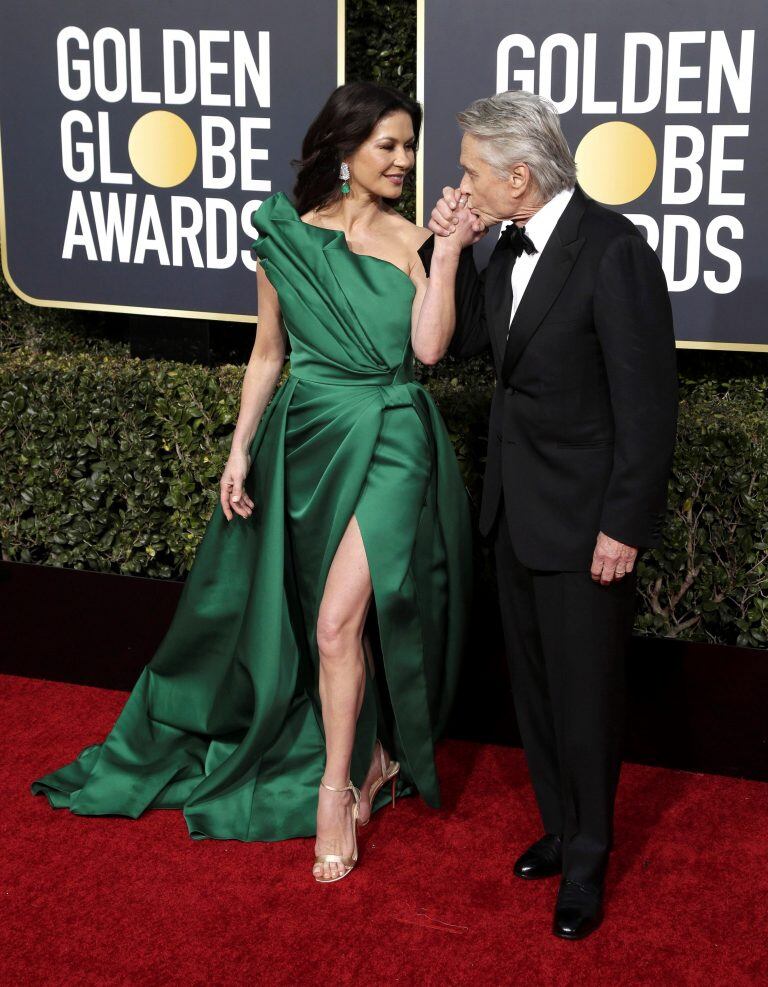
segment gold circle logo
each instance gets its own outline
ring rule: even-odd
[[[131,164],[138,175],[151,185],[163,188],[175,187],[189,177],[196,163],[197,149],[194,135],[188,124],[176,114],[165,110],[147,112],[136,121],[131,130],[128,142],[128,151]]]
[[[587,133],[581,141],[575,154],[579,184],[593,198],[608,205],[620,205],[634,200],[644,193],[651,184],[657,168],[657,156],[652,141],[644,131],[635,125],[621,121],[611,121],[599,125]]]

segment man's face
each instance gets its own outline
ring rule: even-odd
[[[467,204],[471,211],[480,217],[488,227],[514,215],[518,205],[518,197],[513,195],[513,186],[511,178],[502,178],[481,155],[481,141],[466,132],[462,139],[459,165],[464,170],[459,193],[467,196]]]

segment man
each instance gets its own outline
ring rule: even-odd
[[[476,101],[458,116],[463,134],[460,163],[464,173],[459,189],[446,188],[429,221],[433,234],[419,253],[431,276],[424,304],[444,342],[435,353],[469,357],[491,346],[497,381],[491,407],[479,531],[494,542],[501,614],[518,722],[545,833],[515,863],[514,874],[527,879],[561,875],[552,929],[559,937],[575,939],[588,935],[601,923],[604,880],[612,841],[614,799],[620,771],[626,652],[633,623],[638,551],[660,543],[676,429],[677,389],[674,331],[666,281],[657,257],[632,222],[587,197],[576,182],[576,168],[554,108],[545,100],[527,92],[512,91]],[[492,224],[508,221],[482,274],[475,269],[471,248]]]

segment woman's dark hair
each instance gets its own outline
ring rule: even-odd
[[[299,169],[293,193],[298,214],[327,205],[341,197],[341,183],[339,172],[342,160],[360,146],[371,133],[381,118],[394,111],[403,110],[411,116],[416,148],[423,116],[420,104],[393,88],[373,82],[357,81],[342,85],[335,89],[308,129],[302,144],[301,159],[292,161]],[[397,202],[397,198],[385,201]]]

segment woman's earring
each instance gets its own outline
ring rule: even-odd
[[[345,161],[341,163],[339,176],[343,181],[341,188],[342,195],[347,195],[350,191],[349,181],[350,174],[348,165]]]

